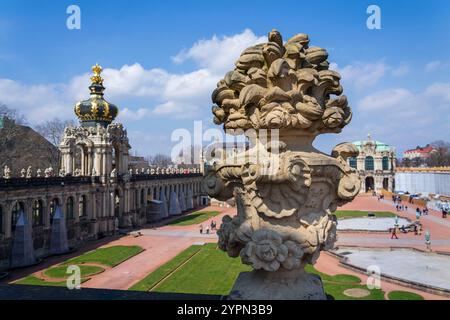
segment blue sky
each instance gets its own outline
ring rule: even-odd
[[[177,128],[193,129],[193,120],[202,120],[205,127],[212,127],[210,95],[217,81],[229,70],[242,50],[264,38],[271,29],[277,28],[286,39],[298,33],[309,33],[312,45],[326,48],[330,52],[329,60],[343,76],[344,93],[348,96],[354,115],[352,123],[339,135],[322,135],[316,141],[315,146],[327,153],[338,142],[364,139],[369,131],[372,137],[395,146],[400,154],[405,149],[439,139],[450,140],[450,2],[446,1],[260,1],[97,1],[2,1],[0,5],[0,101],[25,113],[32,125],[56,116],[66,119],[73,118],[73,105],[80,99],[88,97],[88,74],[92,65],[98,62],[105,68],[106,98],[120,107],[121,113],[118,120],[125,124],[134,150],[143,155],[159,152],[169,153],[175,142],[170,141],[171,132]],[[81,8],[81,30],[66,29],[66,8],[74,3]],[[371,3],[381,7],[381,30],[369,30],[366,26],[367,8]]]

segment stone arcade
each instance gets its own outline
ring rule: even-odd
[[[248,135],[252,146],[243,153],[241,159],[255,159],[255,153],[262,154],[264,160],[255,162],[246,160],[236,164],[222,163],[218,161],[208,168],[203,185],[209,195],[223,201],[235,196],[238,213],[236,217],[225,216],[219,232],[219,247],[233,257],[240,256],[243,263],[251,265],[254,270],[240,274],[230,294],[231,299],[326,299],[321,280],[316,276],[305,272],[304,267],[306,263],[315,263],[321,251],[332,248],[336,238],[336,217],[332,214],[338,206],[350,201],[359,193],[361,183],[356,171],[347,164],[347,157],[357,157],[358,149],[352,143],[343,143],[336,146],[330,156],[313,148],[312,143],[317,135],[325,133],[338,133],[350,122],[352,114],[340,82],[340,74],[329,69],[328,54],[323,48],[309,46],[309,37],[305,34],[297,34],[284,43],[279,32],[274,30],[268,34],[268,42],[245,49],[236,63],[235,69],[226,74],[212,94],[214,119],[215,124],[223,124],[224,129],[255,129],[257,135]],[[279,129],[279,140],[263,142],[260,138],[260,129]]]
[[[202,173],[199,168],[184,169],[166,168],[149,168],[145,171],[133,172],[128,168],[130,146],[128,141],[127,132],[120,123],[113,122],[118,113],[118,108],[103,98],[104,89],[100,66],[96,65],[93,69],[94,74],[91,78],[90,99],[75,104],[75,112],[80,121],[80,126],[66,128],[60,145],[61,155],[61,170],[56,175],[51,168],[45,169],[45,176],[41,175],[43,170],[38,169],[35,176],[30,168],[19,177],[14,177],[6,166],[0,178],[0,270],[10,266],[11,249],[14,238],[14,232],[21,212],[24,212],[32,228],[32,237],[36,258],[50,254],[51,230],[52,220],[57,208],[61,208],[67,222],[66,227],[70,246],[79,246],[85,241],[99,236],[113,234],[116,224],[123,228],[136,227],[165,217],[164,209],[155,211],[152,205],[159,203],[168,208],[171,193],[188,205],[188,209],[200,205]]]

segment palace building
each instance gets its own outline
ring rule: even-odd
[[[119,228],[128,229],[139,227],[148,222],[164,219],[170,215],[176,215],[205,203],[207,199],[203,194],[201,186],[202,176],[201,167],[186,169],[164,168],[131,169],[129,152],[130,146],[126,129],[114,120],[118,114],[118,107],[105,100],[101,66],[96,65],[92,69],[95,74],[91,77],[90,94],[89,99],[76,103],[74,110],[80,122],[79,126],[66,128],[59,148],[61,152],[60,172],[53,172],[52,168],[32,172],[30,168],[22,171],[22,177],[14,177],[6,165],[0,178],[0,270],[14,266],[11,261],[11,253],[17,242],[20,247],[25,238],[30,240],[32,253],[38,258],[49,255],[52,238],[55,212],[62,212],[65,220],[65,230],[70,247],[78,247],[88,240],[110,235]],[[22,239],[16,239],[23,236],[22,232],[29,233]],[[20,236],[16,230],[17,226],[21,227]]]
[[[395,188],[395,149],[384,143],[379,141],[373,140],[369,133],[367,140],[363,141],[357,141],[353,142],[357,147],[359,151],[359,156],[348,158],[349,165],[357,170],[362,181],[361,192],[379,191],[382,189],[392,192]]]

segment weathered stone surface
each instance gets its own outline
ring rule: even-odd
[[[306,263],[314,264],[321,251],[332,248],[336,238],[336,217],[332,214],[338,206],[352,200],[359,193],[360,181],[355,171],[346,162],[347,158],[358,155],[358,151],[352,144],[344,143],[335,147],[331,156],[317,150],[311,145],[316,136],[323,133],[337,133],[350,122],[352,113],[339,81],[341,76],[336,72],[328,69],[327,51],[317,47],[309,47],[309,37],[303,34],[296,35],[283,44],[281,34],[275,30],[268,34],[268,42],[246,49],[236,63],[236,68],[220,80],[212,96],[215,105],[212,110],[215,124],[223,124],[224,129],[255,129],[248,134],[250,148],[236,156],[237,161],[218,160],[206,171],[203,187],[210,196],[223,201],[235,197],[238,213],[236,217],[225,216],[219,232],[219,247],[233,257],[240,256],[243,263],[251,265],[256,271],[238,278],[234,290],[240,293],[231,296],[246,299],[325,299],[322,286],[303,270]],[[263,136],[267,131],[258,129],[278,129],[278,136]]]
[[[235,300],[325,300],[326,297],[320,277],[314,274],[308,273],[300,269],[296,269],[291,271],[283,270],[276,272],[270,272],[258,270],[254,270],[250,272],[244,272],[240,274],[235,284],[230,293],[229,298]]]

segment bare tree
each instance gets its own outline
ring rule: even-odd
[[[192,165],[196,165],[199,164],[200,160],[200,156],[202,152],[202,146],[198,145],[192,145],[182,150],[181,149],[175,161],[178,165],[186,166],[188,167]]]
[[[43,136],[54,145],[58,146],[61,140],[64,133],[65,128],[69,126],[73,126],[74,122],[71,120],[62,120],[58,118],[54,118],[43,123],[35,126],[35,130]]]
[[[429,158],[426,161],[427,165],[431,167],[440,166],[450,166],[450,149],[444,146],[440,147],[438,147],[434,149],[431,153]]]
[[[173,164],[173,163],[170,156],[163,154],[159,153],[152,156],[150,155],[146,157],[146,159],[151,165],[158,166],[166,167],[167,166]]]
[[[65,128],[69,126],[73,126],[74,124],[72,120],[62,120],[58,118],[54,118],[43,123],[35,126],[35,130],[50,142],[53,146],[58,147],[61,140],[63,136]],[[60,153],[58,148],[51,148],[49,145],[48,151],[51,161],[54,167],[58,167],[60,160]]]
[[[18,124],[23,125],[27,124],[27,121],[24,115],[20,114],[17,110],[10,108],[6,105],[0,102],[0,117],[6,118],[13,121]]]

